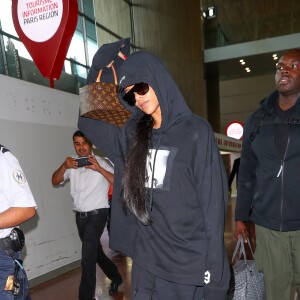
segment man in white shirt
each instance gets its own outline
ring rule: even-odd
[[[21,255],[21,250],[24,244],[24,235],[18,228],[14,228],[34,216],[36,211],[36,204],[24,173],[16,157],[7,149],[0,144],[0,234],[0,300],[7,300],[22,299],[30,300],[27,276],[22,266]],[[18,287],[20,283],[20,289]]]
[[[109,185],[113,183],[113,168],[106,160],[98,156],[92,155],[92,145],[80,131],[76,131],[73,136],[73,143],[77,157],[67,157],[60,167],[52,174],[52,184],[57,185],[68,179],[70,180],[70,191],[74,201],[73,208],[76,215],[76,222],[80,238],[82,242],[82,272],[81,281],[79,289],[79,300],[90,300],[94,299],[96,283],[96,262],[108,278],[112,280],[109,290],[110,293],[116,292],[119,286],[122,282],[122,278],[113,262],[107,257],[103,251],[100,241],[106,222],[109,205],[108,200],[108,193]],[[83,167],[78,159],[86,160]]]

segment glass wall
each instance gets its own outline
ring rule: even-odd
[[[131,27],[132,21],[130,17],[130,11],[131,1],[125,0],[95,1],[91,0],[78,0],[78,20],[75,32],[68,50],[60,79],[55,81],[55,88],[73,93],[78,93],[79,88],[83,86],[90,66],[95,53],[102,44],[112,42],[125,37],[131,37]],[[46,86],[50,85],[49,80],[42,77],[38,69],[33,62],[31,56],[20,40],[14,28],[11,12],[12,0],[1,0],[0,21],[0,73]],[[123,21],[119,23],[115,22],[116,18],[120,17],[120,13]],[[113,9],[118,6],[118,10]]]

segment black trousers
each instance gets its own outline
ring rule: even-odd
[[[106,224],[108,209],[106,208],[102,208],[99,214],[83,218],[76,214],[76,222],[80,238],[82,242],[82,273],[79,291],[79,300],[90,300],[94,299],[96,284],[96,264],[98,264],[108,278],[115,281],[120,281],[121,277],[114,263],[107,257],[103,251],[100,239]]]

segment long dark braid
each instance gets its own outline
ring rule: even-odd
[[[137,127],[132,140],[132,145],[126,157],[125,170],[123,181],[124,196],[123,200],[125,205],[138,219],[143,225],[149,225],[151,221],[147,206],[147,195],[145,186],[146,174],[146,164],[149,147],[149,141],[151,136],[154,123],[152,116],[145,114],[140,120],[137,125]]]

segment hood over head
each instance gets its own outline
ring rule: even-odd
[[[130,49],[130,38],[126,38],[112,43],[104,44],[98,49],[93,58],[92,65],[87,76],[86,85],[93,83],[96,81],[98,74],[101,69],[104,69],[101,77],[101,81],[109,83],[113,83],[114,81],[113,75],[111,69],[105,68],[108,64],[114,60],[114,66],[117,73],[120,66],[124,60],[118,56],[119,50],[126,56],[128,56]]]
[[[122,96],[124,96],[124,88],[131,85],[142,82],[149,84],[154,90],[159,102],[162,114],[162,119],[161,130],[165,131],[173,124],[182,117],[191,113],[180,91],[175,82],[160,59],[156,56],[150,53],[143,51],[132,53],[121,66],[119,70],[119,97],[123,104]],[[134,106],[135,110],[140,110],[135,107]]]

